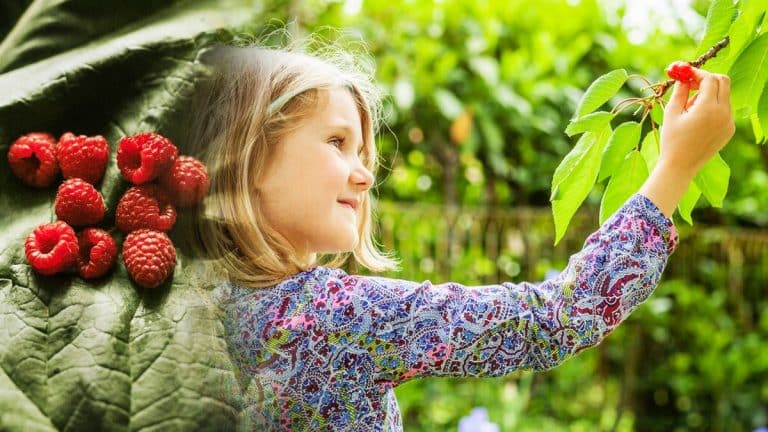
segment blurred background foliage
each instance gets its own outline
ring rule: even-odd
[[[276,18],[295,35],[320,34],[334,40],[340,29],[363,42],[376,62],[377,78],[386,92],[384,129],[379,140],[383,163],[378,182],[382,242],[401,258],[404,270],[390,275],[410,279],[484,284],[505,280],[539,280],[562,268],[597,224],[600,186],[591,195],[562,242],[555,248],[548,200],[552,173],[573,144],[563,132],[583,91],[597,76],[621,67],[655,82],[663,79],[664,66],[675,60],[694,60],[710,1],[662,0],[649,1],[545,0],[533,1],[280,0]],[[550,372],[534,374],[524,371],[502,379],[421,380],[396,389],[407,431],[456,430],[458,420],[476,406],[487,406],[490,418],[505,431],[751,431],[768,423],[768,193],[768,150],[756,142],[747,120],[738,120],[736,136],[722,154],[732,170],[730,187],[723,209],[696,208],[693,229],[678,219],[682,241],[655,295],[598,348],[587,351]],[[618,97],[639,96],[644,81],[634,78]]]

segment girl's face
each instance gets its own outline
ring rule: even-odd
[[[311,253],[345,252],[352,250],[358,241],[358,224],[361,213],[363,198],[374,181],[371,172],[365,168],[361,160],[363,141],[360,115],[350,90],[341,87],[319,92],[318,104],[313,113],[279,142],[274,159],[268,163],[268,167],[258,186],[260,192],[261,206],[268,223],[291,243],[300,258],[308,258]]]

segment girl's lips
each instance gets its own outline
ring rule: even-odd
[[[356,210],[358,206],[358,201],[354,199],[345,199],[343,200],[338,200],[339,203],[352,209],[353,210],[357,211]]]

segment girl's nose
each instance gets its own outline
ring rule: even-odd
[[[372,186],[374,178],[370,170],[365,167],[359,159],[358,159],[351,173],[350,180],[355,186],[363,190],[368,190]]]

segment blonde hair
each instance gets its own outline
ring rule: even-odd
[[[270,286],[294,274],[317,265],[339,266],[347,260],[349,252],[314,256],[307,262],[300,261],[287,241],[268,225],[260,207],[256,183],[267,167],[283,137],[316,108],[320,91],[338,87],[347,87],[353,96],[360,114],[363,137],[363,164],[375,175],[378,164],[375,136],[380,123],[381,101],[378,90],[372,82],[370,69],[348,53],[330,50],[331,55],[310,55],[297,49],[281,48],[220,46],[206,54],[204,61],[212,66],[198,105],[194,135],[211,175],[211,187],[195,223],[195,229],[202,252],[216,275],[246,286],[259,287]],[[372,196],[370,189],[361,203],[361,216],[358,226],[359,240],[352,253],[357,263],[372,271],[381,271],[397,267],[394,259],[379,250],[373,238]]]

